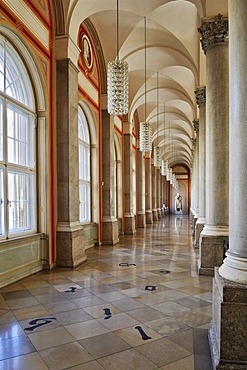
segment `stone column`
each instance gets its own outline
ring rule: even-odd
[[[198,219],[196,223],[195,230],[195,247],[199,249],[199,240],[201,232],[205,224],[205,192],[206,190],[205,185],[206,155],[205,148],[206,142],[205,120],[206,108],[205,104],[206,104],[206,87],[198,87],[195,92],[197,104],[199,108],[199,120],[200,124],[199,139],[199,210]]]
[[[102,215],[103,213],[102,222],[102,243],[105,244],[113,245],[119,242],[118,222],[114,213],[114,204],[113,199],[114,193],[113,188],[114,190],[114,121],[113,117],[108,114],[107,110],[101,110],[102,122],[102,209]]]
[[[246,226],[247,210],[247,185],[246,181],[247,175],[246,159],[247,153],[247,128],[246,124],[247,118],[247,72],[246,68],[247,50],[246,40],[247,26],[247,9],[245,0],[229,0],[229,49],[230,83],[230,111],[229,178],[229,247],[223,265],[215,271],[213,298],[213,318],[210,329],[210,344],[213,362],[217,369],[231,369],[242,370],[247,369],[247,319],[246,315],[247,309],[247,230]]]
[[[132,153],[134,149],[132,145],[133,139],[131,132],[130,133],[131,126],[128,122],[124,122],[124,180],[124,234],[134,234],[136,231],[135,221],[135,217],[133,213],[133,176],[132,167],[133,169],[132,162],[133,158]]]
[[[206,103],[206,222],[200,237],[199,250],[199,270],[200,274],[213,275],[215,266],[221,266],[224,256],[224,240],[228,235],[228,202],[229,182],[228,178],[229,174],[228,167],[229,143],[229,83],[228,52],[228,19],[219,15],[215,18],[207,19],[203,20],[202,25],[200,29],[202,46],[206,56],[206,84],[207,88],[206,95],[207,100]]]
[[[157,176],[156,169],[152,163],[152,205],[153,221],[157,221],[158,219],[157,201],[157,188],[156,184],[157,182],[156,178]]]
[[[191,201],[190,216],[190,220],[192,232],[192,235],[194,238],[195,234],[195,208],[196,208],[195,204],[196,182],[196,163],[195,154],[196,142],[196,138],[192,138],[191,159]]]
[[[199,211],[199,122],[198,118],[193,120],[194,129],[196,137],[195,142],[194,163],[194,207],[193,212],[194,210],[193,221],[193,228],[194,240],[194,244],[196,244],[196,223],[198,219]]]
[[[156,169],[156,178],[157,198],[157,209],[158,219],[161,219],[162,215],[161,210],[161,180],[160,169],[158,166]]]
[[[146,225],[145,204],[145,166],[144,161],[143,154],[138,147],[137,152],[136,161],[137,159],[136,168],[136,176],[137,196],[137,228],[144,228]],[[139,147],[139,143],[137,146]]]
[[[57,207],[57,241],[56,250],[57,258],[56,262],[57,266],[66,267],[75,267],[86,260],[84,233],[83,228],[79,221],[79,172],[78,163],[79,159],[78,154],[78,98],[77,94],[78,88],[78,71],[73,62],[69,58],[62,60],[56,60],[56,66],[57,84],[56,88],[57,116],[57,194],[58,198]]]
[[[149,152],[145,153],[145,204],[146,220],[146,224],[151,224],[153,223],[152,206],[152,185],[151,166],[151,154],[152,153]]]

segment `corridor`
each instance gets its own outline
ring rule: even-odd
[[[192,245],[190,222],[187,216],[168,216],[143,229],[138,229],[134,236],[120,236],[120,243],[114,246],[95,247],[86,251],[88,260],[75,270],[67,269],[56,269],[49,272],[41,272],[2,289],[0,296],[0,370],[34,370],[57,369],[84,370],[150,370],[154,369],[171,370],[212,370],[207,336],[207,332],[211,319],[211,295],[212,277],[197,275],[197,254]]]

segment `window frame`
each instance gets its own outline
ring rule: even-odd
[[[91,204],[91,150],[90,135],[88,121],[87,117],[84,111],[80,105],[78,107],[78,162],[79,194],[79,219],[80,223],[85,224],[91,222],[92,215]],[[82,148],[84,162],[82,164],[81,158],[81,150]],[[86,193],[84,198],[81,197],[83,187],[84,189],[84,194]],[[85,216],[84,218],[80,217],[84,214]],[[80,128],[81,130],[82,136],[80,133]],[[83,168],[79,167],[82,165]]]
[[[37,232],[38,219],[37,214],[37,169],[36,165],[37,159],[36,116],[34,94],[29,74],[18,52],[11,43],[4,37],[0,34],[0,42],[3,52],[3,58],[0,62],[4,65],[3,78],[3,90],[0,89],[0,97],[2,109],[0,118],[1,132],[0,144],[2,147],[2,157],[0,157],[0,168],[2,175],[2,192],[0,202],[0,217],[1,225],[3,229],[0,235],[0,240],[5,240],[24,236],[31,235]],[[19,226],[15,229],[10,229],[10,214],[11,202],[9,199],[11,181],[9,181],[11,174],[14,175],[15,181],[18,180],[18,190],[13,188],[15,196],[14,203],[15,204],[14,213],[21,202],[27,203],[27,207],[23,207],[24,214],[22,217],[28,221],[27,225],[23,228]],[[24,79],[22,90],[19,95],[16,92],[16,97],[6,94],[6,74],[8,59],[10,62],[10,69],[19,62],[17,73],[21,85],[22,80]],[[19,159],[24,152],[25,163],[21,163],[17,160],[11,162],[9,156],[9,143],[13,138],[13,144],[17,149],[20,154]],[[17,126],[19,133],[19,138],[14,135],[11,139],[8,133],[8,109],[12,110],[14,118],[14,132]],[[21,210],[17,214],[18,222],[21,222]],[[24,131],[26,142],[21,140],[22,131]],[[23,196],[18,198],[18,193],[27,195],[25,200]],[[30,162],[30,152],[32,157],[32,165]],[[21,182],[25,182],[25,186],[21,186]],[[9,51],[9,55],[7,59],[7,55],[7,48]],[[23,124],[26,130],[22,130]],[[31,91],[24,91],[26,90],[31,88]],[[13,58],[15,62],[11,64]],[[22,97],[26,96],[26,101]],[[30,104],[25,106],[25,102]],[[20,100],[18,100],[20,94]]]

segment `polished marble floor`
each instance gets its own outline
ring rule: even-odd
[[[87,262],[75,269],[57,269],[36,274],[0,290],[0,370],[43,370],[47,369],[94,370],[150,370],[154,369],[171,370],[212,370],[207,334],[207,330],[211,319],[211,293],[212,277],[197,276],[197,254],[192,245],[190,224],[187,216],[168,216],[143,229],[138,229],[134,236],[121,236],[119,245],[95,247],[87,251]]]

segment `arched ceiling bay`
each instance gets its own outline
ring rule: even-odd
[[[191,163],[192,139],[195,135],[193,127],[193,120],[197,118],[198,112],[194,91],[200,85],[205,72],[202,68],[206,64],[201,62],[204,56],[200,49],[199,34],[197,29],[200,25],[200,19],[205,16],[208,11],[207,2],[214,4],[209,0],[119,0],[119,56],[129,63],[129,119],[131,123],[137,111],[140,121],[150,120],[152,124],[154,145],[158,144],[162,148],[163,158],[168,160],[170,165],[182,164],[189,167]],[[117,0],[66,0],[68,34],[76,43],[79,26],[85,19],[89,18],[97,33],[101,44],[106,64],[116,57],[117,40],[116,31],[116,14]],[[145,38],[144,17],[146,17],[146,68],[145,72]],[[216,0],[223,5],[223,0]],[[170,129],[168,137],[168,125]],[[166,128],[164,129],[164,120]]]

